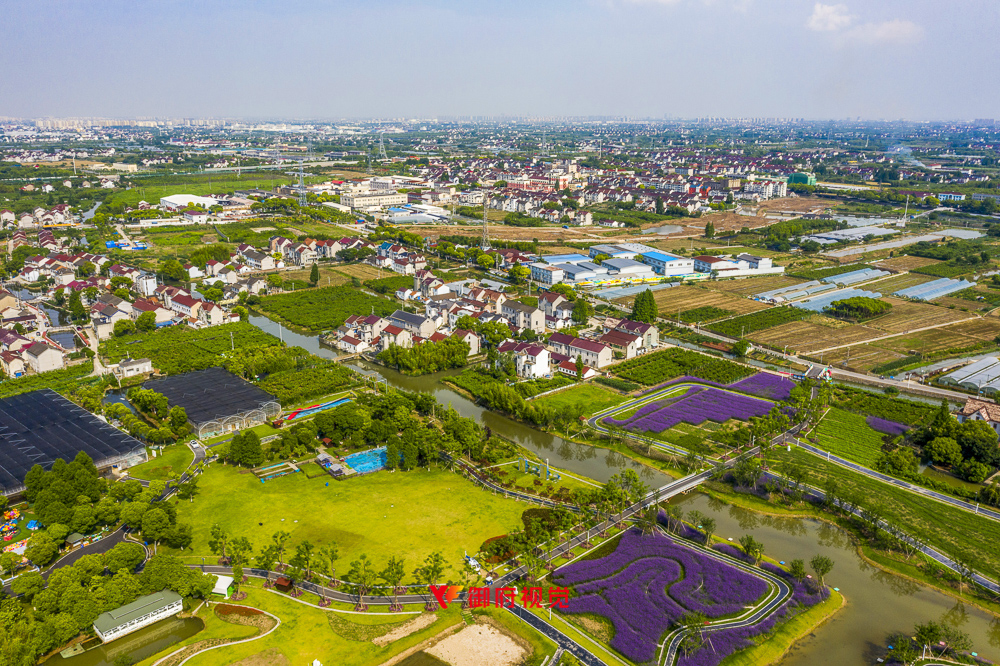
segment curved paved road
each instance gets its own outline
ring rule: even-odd
[[[1000,512],[961,500],[952,496],[937,492],[876,471],[827,452],[800,440],[793,440],[804,450],[824,459],[846,468],[864,475],[909,491],[918,494],[931,498],[967,511],[981,515],[1000,522]]]

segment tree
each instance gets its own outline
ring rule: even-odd
[[[141,545],[130,541],[126,541],[116,545],[103,555],[103,562],[108,571],[115,574],[122,570],[133,571],[145,558],[145,551]]]
[[[352,562],[346,579],[353,584],[359,596],[359,603],[357,609],[362,610],[366,608],[363,601],[364,597],[372,587],[377,577],[373,564],[368,558],[366,554],[361,554],[358,559]]]
[[[753,536],[748,534],[740,538],[739,542],[746,555],[752,559],[755,565],[759,564],[764,552],[764,545],[756,540]]]
[[[805,562],[801,559],[796,559],[791,561],[789,569],[790,574],[796,581],[801,582],[806,578]]]
[[[245,307],[240,305],[233,308],[233,313],[239,315],[241,322],[245,322],[249,321],[249,310]],[[241,292],[242,294],[246,292]]]
[[[115,337],[119,337],[136,333],[136,326],[134,322],[129,319],[122,319],[115,322],[113,332]]]
[[[314,286],[319,282],[320,276],[319,268],[317,263],[313,263],[310,273],[309,282]]]
[[[15,594],[22,595],[29,600],[45,588],[45,581],[39,572],[35,571],[31,571],[22,574],[11,583],[11,589]]]
[[[817,555],[810,562],[811,567],[819,579],[821,586],[825,587],[825,576],[831,572],[834,566],[833,560],[827,556]]]
[[[228,531],[219,524],[215,522],[210,529],[210,539],[208,544],[211,552],[223,560],[227,559],[227,555],[226,550],[231,537]]]
[[[751,345],[749,341],[744,339],[740,340],[733,344],[732,348],[732,352],[735,356],[740,357],[745,357],[749,353]]]
[[[6,577],[14,572],[21,558],[10,552],[6,552],[1,554],[0,555],[0,575]]]
[[[394,606],[398,607],[397,590],[405,575],[404,559],[391,556],[384,569],[378,574],[379,578],[392,588],[392,594],[394,601]]]
[[[929,621],[926,623],[916,625],[914,629],[914,635],[917,641],[924,649],[931,648],[939,643],[943,636],[942,628],[937,622]]]
[[[655,323],[658,316],[658,308],[653,294],[651,290],[647,289],[636,296],[631,315],[632,320],[648,323]]]
[[[716,527],[716,520],[706,516],[701,519],[701,527],[702,531],[705,536],[705,544],[710,547],[711,544],[711,539]]]
[[[589,302],[582,298],[578,298],[575,302],[572,312],[572,321],[578,325],[586,325],[590,317],[593,312],[593,309]]]
[[[42,533],[36,533],[29,538],[25,551],[25,555],[31,562],[40,567],[43,566],[53,559],[58,552],[59,546],[53,539],[46,534]]]
[[[170,520],[165,511],[159,508],[151,508],[142,516],[142,533],[145,539],[154,541],[154,553],[157,544],[165,535],[170,526]]]
[[[323,569],[331,579],[331,583],[335,583],[336,579],[335,564],[339,557],[339,549],[336,541],[320,547],[317,554],[319,559],[323,564]]]
[[[715,230],[714,225],[711,221],[707,221],[704,230],[704,234],[705,238],[715,238]]]
[[[151,332],[155,330],[156,326],[156,316],[154,312],[151,311],[142,313],[138,316],[135,322],[135,329],[140,332]]]
[[[476,261],[476,262],[482,269],[487,270],[494,267],[496,261],[491,255],[485,254],[481,254]]]
[[[949,466],[954,466],[960,464],[963,458],[961,447],[955,439],[948,437],[936,437],[924,446],[924,452],[928,457],[936,463]]]
[[[160,275],[171,280],[179,282],[187,280],[189,276],[187,272],[179,261],[175,259],[170,259],[163,264],[160,270]]]
[[[75,321],[81,321],[87,318],[87,312],[82,302],[80,291],[72,290],[69,297],[68,304],[68,308],[71,318]]]
[[[276,550],[275,554],[279,567],[283,567],[283,555],[285,551],[285,544],[291,536],[287,531],[280,530],[271,536]]]
[[[255,562],[259,568],[269,573],[273,569],[278,558],[277,547],[273,544],[268,544],[259,552],[255,558]]]
[[[530,275],[530,268],[522,265],[516,265],[509,270],[508,275],[512,282],[516,284],[522,284],[527,280]]]
[[[290,561],[291,566],[305,572],[307,578],[311,576],[311,572],[314,556],[315,547],[310,541],[304,541],[297,545],[295,553]]]

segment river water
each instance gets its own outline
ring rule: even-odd
[[[766,516],[717,501],[699,492],[678,500],[685,512],[697,510],[716,519],[718,536],[736,541],[744,534],[751,534],[764,545],[767,556],[780,560],[803,559],[807,564],[817,553],[830,557],[836,565],[826,579],[831,587],[838,587],[848,600],[846,606],[821,628],[796,644],[781,662],[782,666],[849,665],[874,664],[877,657],[884,656],[887,637],[894,632],[911,632],[915,624],[933,620],[945,620],[968,634],[978,655],[1000,662],[1000,619],[972,606],[965,605],[942,593],[869,565],[858,554],[848,535],[838,528],[817,520]]]
[[[686,512],[695,509],[715,517],[718,536],[737,538],[749,532],[765,545],[767,555],[779,560],[809,559],[818,554],[826,555],[836,563],[828,581],[844,593],[848,603],[830,622],[798,643],[782,661],[782,666],[845,665],[875,664],[890,633],[912,630],[915,624],[933,620],[949,621],[970,635],[975,649],[983,657],[1000,662],[1000,619],[978,609],[960,603],[942,593],[871,566],[862,560],[844,531],[817,520],[769,517],[718,502],[698,492],[680,500]],[[488,411],[440,383],[440,379],[458,371],[412,378],[381,367],[362,362],[352,365],[357,371],[383,376],[391,386],[406,390],[431,392],[441,404],[453,406],[461,415],[472,418],[550,460],[551,464],[603,482],[631,461],[616,453],[572,443]],[[297,334],[264,317],[251,316],[252,324],[324,358],[336,358],[339,353],[321,345],[316,337]],[[670,478],[641,466],[648,486],[662,485]]]
[[[104,645],[91,649],[83,653],[67,658],[57,655],[44,662],[50,666],[114,666],[115,660],[123,656],[131,657],[131,663],[137,663],[153,655],[165,650],[171,646],[196,634],[205,627],[201,619],[191,617],[185,618],[171,617]]]

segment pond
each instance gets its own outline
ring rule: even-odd
[[[109,643],[99,646],[77,655],[66,658],[58,654],[44,662],[50,666],[114,666],[116,660],[123,656],[131,657],[131,663],[137,663],[174,645],[198,633],[205,627],[201,619],[192,617],[186,618],[173,617],[161,621]]]
[[[891,633],[912,631],[915,624],[933,620],[947,621],[969,634],[975,650],[982,656],[995,661],[1000,660],[1000,620],[989,613],[957,601],[945,594],[872,566],[861,558],[846,532],[820,520],[768,516],[720,502],[698,492],[677,501],[685,512],[697,510],[716,519],[718,536],[736,541],[745,534],[751,534],[764,545],[766,556],[779,560],[803,559],[807,564],[817,553],[829,557],[836,563],[826,580],[845,595],[848,604],[820,629],[798,642],[780,663],[784,666],[798,666],[871,664],[884,655],[886,640]]]
[[[63,331],[61,332],[48,333],[48,337],[64,349],[72,351],[78,344],[79,339],[73,331]]]

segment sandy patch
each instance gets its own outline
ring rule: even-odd
[[[412,620],[381,636],[375,638],[372,642],[379,647],[383,647],[395,641],[405,637],[422,629],[432,624],[436,621],[437,617],[434,613],[425,613],[418,616]]]
[[[519,663],[527,656],[527,652],[513,640],[491,626],[485,625],[471,625],[424,651],[454,666],[512,666]]]

